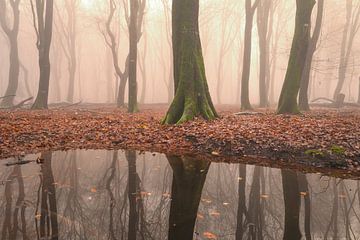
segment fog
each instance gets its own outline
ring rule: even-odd
[[[115,103],[119,80],[116,76],[111,52],[104,38],[109,10],[109,1],[97,0],[55,0],[53,34],[50,54],[51,70],[49,103],[69,102],[68,96],[70,80],[68,68],[68,50],[69,34],[72,27],[76,36],[75,50],[76,56],[76,69],[74,85],[74,97],[72,102],[106,103]],[[215,104],[240,104],[240,84],[243,61],[245,17],[245,1],[231,0],[202,0],[200,10],[200,33],[210,93]],[[138,47],[138,100],[147,103],[169,103],[172,99],[172,59],[171,36],[171,1],[161,0],[147,0]],[[346,19],[346,0],[326,0],[320,37],[313,61],[310,80],[309,101],[321,97],[332,98],[339,76],[341,46]],[[273,105],[277,102],[284,79],[290,52],[295,22],[295,1],[287,1],[273,0],[273,6],[270,14],[269,27],[272,31],[269,50],[271,79],[270,80],[272,86],[269,91],[269,102]],[[36,97],[39,84],[38,52],[30,1],[21,0],[20,5],[20,23],[18,40],[19,48],[19,59],[23,66],[20,70],[19,85],[15,100],[20,101],[31,96]],[[360,23],[356,21],[356,14],[359,10],[359,1],[353,1],[353,13],[351,21],[357,24],[352,47],[349,51],[345,82],[341,92],[345,94],[347,102],[356,102],[358,97],[360,68],[359,67],[360,48],[358,31]],[[116,39],[119,67],[124,72],[126,57],[129,51],[128,39],[129,35],[126,20],[129,15],[127,0],[118,0],[114,17],[111,27]],[[259,40],[257,26],[257,17],[255,12],[253,24],[250,84],[250,102],[255,105],[259,104]],[[4,31],[0,27],[0,96],[4,96],[8,85],[9,59],[9,41]],[[74,8],[75,26],[68,25],[68,14],[66,4]],[[9,0],[1,0],[6,2],[6,17],[10,23],[12,18]],[[315,23],[317,6],[315,6],[312,18]],[[24,67],[29,73],[26,81]]]

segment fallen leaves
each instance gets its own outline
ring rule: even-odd
[[[302,164],[312,164],[305,161],[312,157],[319,158],[314,160],[319,166],[357,171],[360,161],[360,112],[350,111],[346,114],[336,111],[314,111],[303,116],[290,116],[276,115],[270,112],[258,115],[235,115],[231,112],[223,112],[221,118],[210,122],[200,119],[180,125],[161,125],[161,121],[166,109],[158,110],[147,110],[137,114],[129,114],[122,110],[117,109],[75,110],[28,111],[0,112],[0,158],[15,156],[22,152],[33,153],[49,150],[90,149],[135,149],[141,151],[153,151],[172,154],[206,154],[215,158],[228,157],[238,157],[251,155],[262,156],[272,159],[286,159],[290,161],[298,161]],[[320,157],[305,154],[305,152],[313,149],[324,154]],[[328,161],[332,157],[337,161]]]

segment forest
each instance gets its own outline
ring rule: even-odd
[[[0,0],[0,239],[160,239],[178,240],[205,239],[282,239],[286,240],[315,239],[359,239],[360,229],[360,0],[83,0]]]

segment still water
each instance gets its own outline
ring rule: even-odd
[[[26,160],[44,159],[42,163],[32,162],[24,165],[4,166],[14,159],[6,159],[0,162],[0,239],[132,239],[147,239],[151,240],[172,239],[180,240],[197,239],[358,239],[360,235],[360,187],[358,181],[331,178],[317,174],[304,174],[291,171],[234,164],[212,163],[190,157],[178,157],[147,153],[140,154],[130,151],[71,151],[67,152],[49,152],[37,155],[25,156]]]

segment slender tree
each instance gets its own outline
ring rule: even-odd
[[[355,37],[358,32],[360,28],[360,3],[359,1],[354,9],[353,0],[346,0],[346,21],[344,27],[341,46],[340,57],[340,62],[338,72],[338,80],[333,97],[335,101],[341,92],[346,78],[346,74],[348,65],[350,58]]]
[[[39,56],[39,63],[40,73],[39,86],[38,90],[37,97],[31,109],[48,109],[49,80],[50,82],[50,60],[49,56],[52,37],[53,17],[53,0],[41,1],[43,0],[36,0],[34,5],[32,0],[31,1],[31,6],[33,17],[34,26],[37,37],[37,45]]]
[[[320,37],[324,8],[324,0],[318,0],[317,7],[317,16],[314,30],[312,35],[309,41],[309,46],[307,52],[305,66],[303,71],[302,76],[300,87],[299,98],[299,106],[300,110],[304,110],[306,111],[310,110],[309,103],[308,95],[310,78],[311,68],[313,60],[314,53],[316,52],[318,41]]]
[[[77,41],[78,30],[77,23],[78,22],[77,9],[79,4],[79,0],[67,0],[63,2],[65,10],[66,17],[62,16],[61,15],[57,5],[55,4],[56,8],[57,18],[54,26],[58,28],[58,32],[62,35],[59,39],[60,44],[66,58],[69,77],[69,82],[67,94],[67,101],[71,103],[74,101],[75,82],[75,78],[77,65],[77,51],[76,53]],[[60,24],[56,24],[57,22]]]
[[[19,78],[20,65],[19,56],[18,43],[18,39],[20,16],[19,6],[20,0],[9,0],[10,5],[12,10],[12,23],[7,22],[9,20],[6,8],[7,8],[7,4],[5,0],[0,0],[0,24],[2,29],[6,35],[9,41],[10,49],[10,54],[9,59],[10,63],[8,79],[8,84],[5,95],[10,97],[3,98],[0,105],[6,107],[13,106],[15,96],[17,91]]]
[[[260,63],[259,76],[259,90],[260,102],[259,106],[264,107],[268,106],[268,95],[267,86],[269,82],[270,74],[270,60],[269,56],[270,45],[272,33],[272,17],[270,20],[270,15],[273,1],[265,0],[260,0],[257,12],[257,26],[259,38],[259,53],[260,57],[259,59]]]
[[[129,105],[128,108],[128,112],[133,113],[137,111],[137,74],[137,57],[138,51],[137,42],[138,44],[137,38],[138,32],[137,28],[138,26],[138,22],[137,24],[138,18],[139,4],[138,0],[130,0],[130,13],[129,36],[129,89],[128,96],[129,100],[128,101]]]
[[[358,98],[357,103],[360,104],[360,78],[359,76],[359,81],[358,94]]]
[[[304,69],[309,42],[310,36],[310,28],[312,10],[315,4],[315,0],[296,0],[296,10],[295,29],[291,51],[286,74],[280,97],[278,107],[278,113],[281,114],[286,113],[290,113],[294,114],[299,113],[299,111],[297,103],[297,99],[301,81],[302,75]]]
[[[244,38],[244,49],[243,64],[243,68],[241,84],[241,110],[251,110],[252,108],[249,98],[249,84],[250,72],[251,58],[252,36],[253,20],[256,9],[261,1],[257,0],[252,5],[252,0],[246,0],[245,3],[246,18]]]
[[[196,116],[201,116],[206,119],[213,119],[218,116],[212,102],[209,91],[206,78],[205,69],[199,32],[199,0],[174,0],[172,8],[173,42],[174,74],[175,96],[163,122],[167,124],[182,123],[192,119]]]

